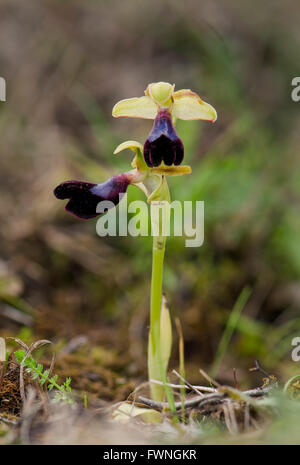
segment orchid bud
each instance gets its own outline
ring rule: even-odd
[[[180,165],[184,157],[184,147],[182,142],[177,133],[173,124],[171,115],[168,110],[160,110],[158,113],[154,121],[153,127],[144,145],[144,156],[146,164],[150,167],[157,167],[163,162],[166,166],[176,165]]]
[[[72,180],[64,182],[57,186],[54,191],[54,195],[59,199],[69,199],[65,209],[69,212],[78,217],[84,219],[88,219],[93,218],[99,215],[97,212],[97,205],[102,201],[111,201],[116,206],[120,201],[126,192],[128,187],[131,182],[130,176],[126,174],[120,174],[114,176],[105,182],[100,184]]]

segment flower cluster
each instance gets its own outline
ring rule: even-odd
[[[135,152],[135,157],[132,163],[132,170],[126,173],[116,175],[101,184],[97,184],[74,180],[64,182],[55,188],[54,195],[59,199],[69,199],[65,209],[80,218],[87,219],[95,217],[102,213],[96,210],[99,203],[104,200],[112,202],[112,206],[116,206],[126,192],[130,184],[136,185],[144,191],[149,200],[153,194],[149,188],[149,184],[159,186],[165,175],[180,175],[190,173],[190,166],[180,166],[184,157],[184,146],[174,127],[175,119],[190,120],[205,120],[213,122],[218,118],[216,112],[212,106],[201,100],[197,94],[187,89],[174,92],[175,85],[163,82],[149,84],[145,91],[145,95],[141,97],[122,100],[115,105],[112,113],[114,117],[134,117],[154,120],[153,126],[143,146],[135,141],[128,141],[118,146],[114,153],[118,153],[123,150],[129,148]],[[149,179],[153,177],[154,183],[149,183]]]

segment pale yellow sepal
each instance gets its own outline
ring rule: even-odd
[[[182,175],[189,174],[192,172],[191,167],[187,165],[183,165],[185,166],[162,166],[155,168],[151,168],[151,173],[158,174],[162,174],[168,176],[178,176]]]
[[[152,99],[148,96],[142,96],[144,97],[126,99],[119,101],[113,108],[112,115],[117,118],[122,117],[133,117],[147,119],[155,119],[157,112],[157,106]]]
[[[164,82],[160,82],[156,83],[150,83],[145,91],[145,95],[150,97],[158,106],[164,106],[168,107],[172,102],[171,97],[174,91],[175,85],[175,84],[171,85],[170,83]]]
[[[184,120],[205,120],[215,122],[217,118],[217,113],[215,109],[209,104],[201,100],[201,98],[195,93],[188,89],[184,89],[173,93],[173,99],[174,101],[172,109],[172,116],[179,119]]]

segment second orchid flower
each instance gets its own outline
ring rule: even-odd
[[[209,104],[205,102],[195,93],[188,89],[174,91],[175,86],[165,82],[149,84],[143,97],[133,98],[122,100],[115,105],[112,113],[114,117],[132,117],[148,119],[154,119],[154,124],[143,146],[135,141],[128,141],[119,145],[114,153],[118,153],[123,150],[128,148],[134,151],[135,157],[132,163],[133,170],[126,173],[116,175],[100,185],[84,181],[73,180],[64,182],[55,188],[54,193],[58,199],[69,199],[65,209],[80,218],[87,219],[98,216],[97,205],[104,200],[112,202],[111,207],[116,206],[126,192],[130,184],[139,186],[147,196],[149,200],[162,181],[163,175],[183,175],[191,172],[190,166],[180,166],[184,157],[184,146],[174,126],[175,119],[190,120],[203,120],[214,122],[217,117],[215,109]]]

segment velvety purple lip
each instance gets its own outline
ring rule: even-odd
[[[166,166],[179,165],[182,163],[184,156],[184,146],[174,127],[170,113],[166,110],[162,110],[156,116],[153,127],[144,145],[144,157],[146,164],[150,167],[154,167],[159,166],[163,161]]]
[[[72,180],[64,182],[57,186],[54,191],[54,195],[59,199],[69,199],[65,209],[69,212],[78,217],[84,219],[89,219],[98,216],[97,209],[99,202],[104,201],[111,201],[114,205],[117,205],[122,197],[126,192],[130,182],[125,174],[123,174],[114,176],[105,182],[100,184],[96,184],[82,181]]]

